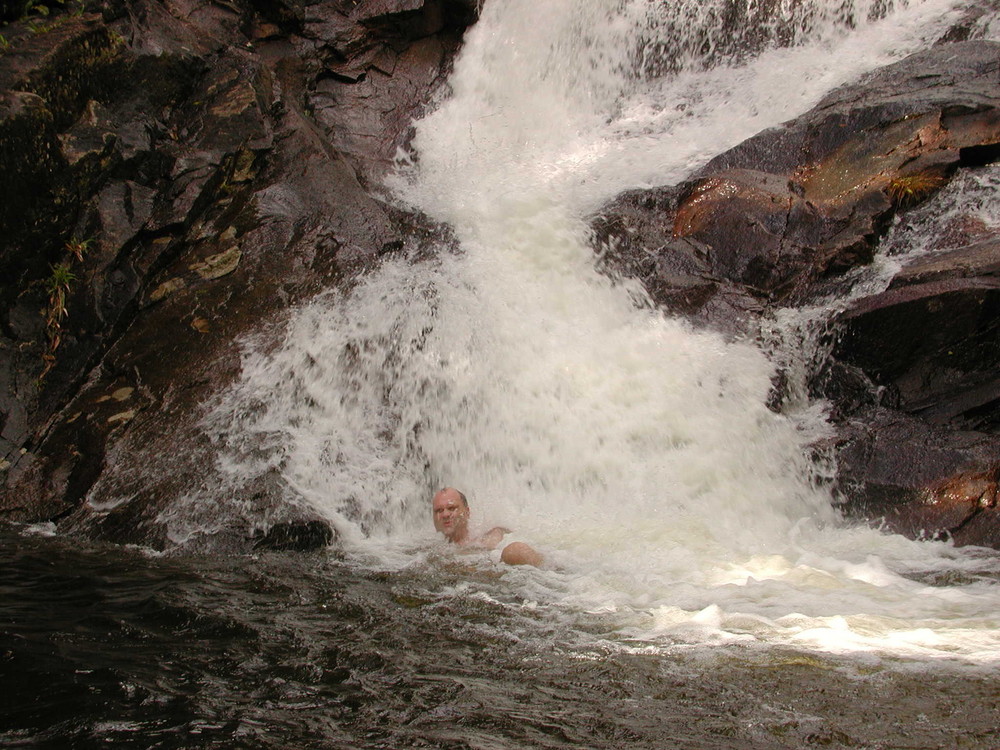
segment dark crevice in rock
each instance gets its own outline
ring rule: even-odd
[[[980,167],[996,163],[1000,160],[1000,143],[993,143],[991,144],[979,145],[964,147],[959,150],[959,165],[966,168],[973,167]]]

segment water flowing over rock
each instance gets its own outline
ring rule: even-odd
[[[609,273],[640,277],[653,300],[669,311],[733,335],[756,335],[761,319],[777,308],[804,305],[848,295],[857,275],[848,272],[870,263],[894,218],[938,192],[959,170],[974,169],[1000,158],[1000,45],[982,40],[942,44],[870,74],[861,81],[832,92],[805,116],[761,133],[709,162],[684,185],[628,192],[601,210],[593,225],[602,263]],[[839,460],[838,490],[848,514],[884,520],[890,528],[915,536],[953,536],[957,542],[998,546],[995,477],[1000,458],[997,366],[1000,348],[997,270],[1000,249],[995,236],[955,234],[954,246],[916,259],[899,273],[885,292],[851,301],[835,322],[833,355],[811,379],[812,395],[829,398],[839,437],[832,442]]]
[[[197,424],[198,406],[240,370],[236,337],[265,325],[293,303],[332,285],[343,285],[382,256],[419,243],[438,232],[430,223],[400,211],[379,198],[374,189],[407,136],[407,127],[441,83],[465,28],[479,13],[475,0],[370,0],[366,2],[207,3],[196,0],[93,4],[18,21],[5,29],[0,61],[0,166],[5,178],[0,210],[0,259],[6,279],[0,296],[0,413],[4,487],[0,515],[13,521],[64,518],[63,529],[165,547],[164,504],[198,487],[213,461]],[[239,546],[272,522],[314,522],[313,515],[277,498],[288,491],[278,482],[205,511],[220,518],[217,536]],[[4,19],[19,18],[26,9],[4,4]]]
[[[0,58],[0,165],[6,178],[0,209],[0,257],[8,282],[0,292],[0,404],[4,518],[19,521],[61,519],[61,529],[164,548],[210,535],[212,546],[315,546],[332,537],[273,465],[262,487],[227,486],[216,476],[212,499],[199,495],[217,447],[198,420],[204,403],[240,373],[239,338],[280,324],[282,311],[328,287],[346,289],[384,256],[442,240],[444,230],[385,201],[379,183],[410,134],[410,123],[440,88],[465,29],[480,13],[476,0],[388,0],[209,4],[196,0],[123,4],[110,0],[26,22],[26,5],[6,2],[0,10],[9,21]],[[870,262],[893,221],[940,190],[958,172],[994,162],[1000,155],[1000,45],[973,40],[981,11],[972,10],[932,48],[832,92],[804,116],[758,134],[706,164],[682,184],[626,193],[602,209],[592,223],[602,270],[641,279],[655,304],[732,336],[755,336],[772,311],[850,294],[856,269]],[[960,542],[996,545],[997,397],[997,238],[969,221],[939,253],[913,261],[884,292],[851,301],[836,321],[832,355],[810,378],[811,395],[829,400],[838,435],[829,443],[840,461],[836,485],[847,510],[915,536],[951,535]],[[647,77],[674,70],[698,48],[706,66],[740,59],[770,45],[792,45],[810,19],[779,17],[772,2],[727,15],[710,14],[687,48],[642,47],[635,68]],[[716,33],[743,23],[758,30],[735,47]],[[779,410],[784,395],[778,382],[772,404]],[[892,4],[873,5],[879,18]],[[688,23],[668,14],[665,25]]]
[[[558,0],[120,0],[0,0],[0,257],[6,283],[0,287],[0,663],[11,689],[0,713],[0,746],[336,748],[483,747],[609,748],[996,747],[1000,649],[1000,552],[998,548],[997,270],[1000,266],[999,46],[1000,0]],[[467,492],[470,545],[450,544],[432,529],[429,497],[446,483]],[[541,566],[511,566],[513,544],[542,553]]]

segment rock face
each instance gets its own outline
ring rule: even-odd
[[[674,313],[734,335],[756,335],[764,318],[773,310],[848,294],[854,277],[845,273],[871,261],[892,220],[932,196],[958,173],[1000,159],[1000,45],[981,41],[948,42],[878,71],[857,84],[834,91],[803,117],[759,134],[711,161],[685,184],[624,194],[603,209],[592,224],[602,263],[609,273],[640,277],[655,302]],[[970,218],[964,227],[953,227],[950,241],[904,268],[884,292],[853,300],[836,319],[833,354],[811,378],[811,394],[829,399],[839,437],[833,442],[839,466],[837,490],[849,514],[886,521],[889,527],[914,536],[951,535],[957,542],[1000,546],[997,482],[1000,459],[1000,379],[996,376],[1000,353],[1000,239]]]
[[[802,118],[762,133],[712,160],[684,185],[624,194],[603,210],[595,223],[597,243],[613,247],[607,258],[610,268],[642,276],[658,300],[669,308],[695,316],[720,293],[765,303],[796,304],[815,296],[822,282],[870,260],[894,213],[935,193],[958,168],[993,160],[1000,140],[1000,114],[996,111],[996,47],[990,43],[973,42],[939,47],[877,72],[867,81],[835,91]],[[676,297],[679,288],[702,290]]]
[[[870,401],[854,412],[843,407],[841,485],[849,488],[858,512],[884,514],[889,527],[916,535],[950,535],[958,542],[1000,546],[1000,510],[997,505],[997,482],[1000,465],[1000,382],[996,373],[1000,355],[1000,281],[996,274],[1000,259],[1000,242],[996,238],[919,257],[901,270],[885,292],[859,299],[839,316],[840,336],[833,351],[837,363],[862,374],[869,382]],[[830,379],[824,374],[817,378],[817,392],[829,396]]]
[[[405,138],[407,126],[444,78],[465,26],[478,16],[476,0],[370,0],[206,3],[201,0],[138,0],[127,5],[109,0],[14,23],[4,29],[7,44],[0,54],[0,169],[5,177],[0,210],[0,321],[1,519],[24,521],[63,518],[63,528],[161,547],[172,545],[162,522],[163,500],[196,485],[206,468],[193,408],[239,372],[235,339],[321,288],[342,284],[386,254],[431,237],[437,229],[377,199],[372,188]],[[323,538],[307,511],[275,501],[277,486],[230,503],[247,522],[218,531],[239,547],[274,523],[305,523],[311,540]],[[168,478],[149,479],[142,467],[167,464]],[[17,18],[24,9],[5,3],[5,18]]]

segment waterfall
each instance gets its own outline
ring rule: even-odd
[[[602,613],[617,633],[655,643],[736,641],[796,643],[824,649],[998,658],[997,587],[980,574],[989,559],[942,545],[919,543],[842,523],[807,457],[809,445],[826,432],[821,408],[776,415],[766,407],[776,358],[751,341],[729,341],[654,310],[640,287],[598,274],[588,240],[587,215],[625,188],[675,183],[708,159],[758,131],[802,113],[832,88],[929,44],[960,11],[954,2],[850,0],[750,3],[723,36],[717,28],[731,2],[630,0],[488,0],[438,106],[423,119],[391,185],[397,197],[452,227],[460,248],[443,247],[435,259],[391,258],[348,292],[330,292],[295,310],[277,346],[266,337],[247,342],[243,378],[208,418],[212,429],[225,435],[224,468],[241,481],[275,470],[309,504],[333,522],[348,553],[364,565],[418,565],[433,541],[428,502],[434,489],[449,483],[467,492],[480,525],[503,524],[547,554],[547,570],[509,572],[513,585],[571,622],[582,613]],[[944,570],[967,582],[963,586],[933,587],[919,574]]]

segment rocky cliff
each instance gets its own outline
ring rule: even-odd
[[[59,4],[5,3],[0,68],[0,170],[5,177],[0,205],[0,410],[3,493],[0,516],[12,520],[63,519],[64,529],[85,527],[88,534],[165,546],[156,518],[166,503],[200,481],[207,458],[190,447],[203,440],[193,425],[192,410],[239,372],[238,336],[272,322],[280,311],[321,289],[343,285],[383,255],[425,240],[435,229],[379,199],[378,184],[415,118],[444,80],[465,26],[477,18],[477,0],[329,0],[324,2],[113,0]],[[264,526],[288,520],[273,515],[282,504],[264,493],[243,502]],[[115,487],[133,500],[112,512],[100,503]],[[167,466],[154,481],[144,481],[143,467]]]

